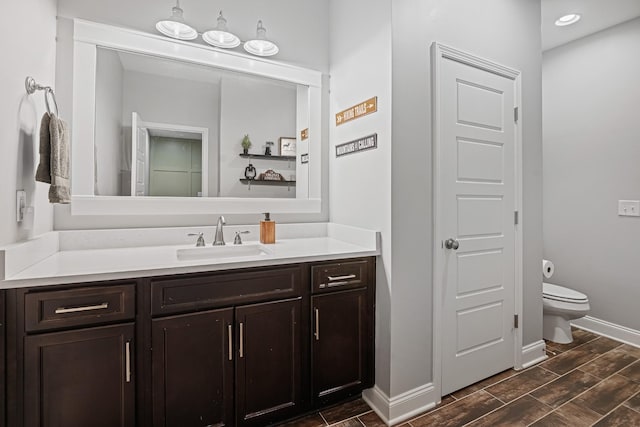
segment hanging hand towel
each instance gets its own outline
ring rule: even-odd
[[[45,112],[42,118],[40,128],[40,137],[39,148],[40,160],[37,168],[35,180],[41,182],[51,184],[51,172],[50,168],[51,148],[51,142],[49,129],[50,119],[49,113]]]
[[[69,135],[68,126],[65,121],[51,114],[49,126],[51,153],[50,165],[51,179],[51,186],[49,190],[49,201],[52,203],[70,203],[69,158]]]
[[[62,120],[53,115],[46,113],[42,116],[40,131],[40,143],[39,147],[40,161],[36,173],[36,181],[47,183],[51,184],[49,191],[49,201],[52,203],[70,203],[69,178],[69,136],[67,124]]]

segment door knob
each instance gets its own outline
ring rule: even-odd
[[[446,249],[450,249],[457,250],[459,247],[459,242],[451,237],[444,242],[444,245]]]

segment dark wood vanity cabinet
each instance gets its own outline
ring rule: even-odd
[[[5,313],[5,291],[0,289],[0,427],[4,427],[6,424],[6,410],[5,406],[6,402],[6,396],[5,392],[6,388],[6,367],[5,326],[6,322]]]
[[[126,324],[28,336],[25,340],[24,363],[24,399],[25,412],[24,425],[28,427],[87,427],[135,427],[135,386],[131,370],[131,358],[134,324]]]
[[[31,427],[84,427],[89,426],[116,427],[134,427],[136,423],[135,326],[135,281],[57,287],[14,289],[7,291],[7,350],[7,369],[10,380],[7,388],[8,402],[7,425]]]
[[[151,279],[152,313],[157,313],[152,322],[152,385],[153,426],[172,427],[237,426],[263,426],[272,421],[282,420],[301,412],[303,378],[301,374],[302,356],[302,329],[301,318],[303,294],[308,295],[303,289],[305,265],[297,265]],[[189,311],[184,314],[165,317],[161,315],[178,311]],[[225,308],[203,311],[195,310],[212,309],[220,306]]]
[[[311,375],[313,398],[317,406],[329,404],[359,393],[365,388],[373,386],[374,301],[373,284],[370,280],[374,273],[373,264],[370,260],[346,260],[345,262],[317,264],[312,267],[312,288],[314,293],[311,297],[312,320],[311,365]]]
[[[307,263],[99,283],[7,290],[7,425],[32,427],[129,426],[154,427],[263,426],[277,423],[353,395],[373,385],[374,257],[334,262]]]
[[[302,380],[301,375],[301,298],[265,303],[236,308],[236,325],[238,332],[238,356],[236,364],[236,421],[238,426],[261,426],[271,421],[286,419],[301,411]]]
[[[152,320],[152,362],[153,426],[169,426],[198,427],[205,426],[233,426],[234,344],[233,331],[233,309],[229,308],[156,319]]]
[[[321,403],[329,403],[360,392],[368,382],[369,352],[372,350],[369,345],[368,322],[367,318],[368,312],[366,305],[367,289],[358,289],[313,296],[312,301],[314,330],[312,342],[312,386],[314,399]]]

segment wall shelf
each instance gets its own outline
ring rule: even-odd
[[[296,185],[296,181],[287,180],[283,181],[271,180],[259,180],[255,179],[251,180],[247,179],[240,179],[240,180],[243,184],[260,185],[286,186],[294,186]]]
[[[253,154],[248,154],[240,153],[239,156],[243,158],[255,158],[260,159],[281,160],[287,160],[291,161],[291,160],[295,161],[296,160],[296,156],[283,156],[275,155]]]

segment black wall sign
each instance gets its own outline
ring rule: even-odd
[[[358,153],[356,152],[377,148],[377,133],[345,143],[336,146],[336,157],[338,157],[349,154]]]

